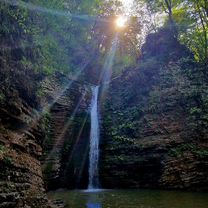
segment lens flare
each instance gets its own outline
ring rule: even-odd
[[[118,16],[116,20],[116,26],[120,28],[124,28],[125,27],[127,22],[127,18],[123,16]]]

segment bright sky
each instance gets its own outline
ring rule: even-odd
[[[122,3],[124,8],[124,12],[128,14],[129,12],[130,14],[131,6],[133,5],[133,1],[135,0],[120,0]]]

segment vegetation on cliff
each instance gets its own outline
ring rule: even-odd
[[[198,189],[207,188],[207,182],[203,184],[201,180],[197,181],[197,176],[199,172],[205,182],[207,177],[207,159],[208,155],[207,140],[207,113],[206,109],[207,99],[207,71],[203,64],[196,63],[192,53],[173,36],[172,31],[168,28],[164,28],[156,33],[149,35],[142,49],[142,53],[137,68],[130,68],[118,78],[112,81],[107,99],[102,108],[103,124],[103,141],[101,161],[101,169],[100,173],[106,187],[148,187],[181,188]],[[186,162],[187,156],[191,165],[189,167]],[[200,165],[204,169],[199,169]]]
[[[16,207],[29,204],[28,197],[33,192],[34,200],[41,195],[40,203],[45,204],[43,178],[48,189],[64,187],[73,188],[87,186],[87,154],[89,139],[89,102],[91,94],[90,89],[91,85],[101,85],[100,106],[102,133],[100,172],[103,187],[152,187],[184,189],[208,189],[208,177],[208,75],[208,0],[133,0],[131,6],[120,0],[82,0],[78,1],[66,0],[13,0],[0,0],[0,164],[3,170],[0,174],[0,187],[5,206]],[[40,159],[42,162],[44,177],[42,175]]]

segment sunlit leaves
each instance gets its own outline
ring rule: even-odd
[[[206,0],[161,0],[157,1],[147,0],[137,0],[140,2],[146,3],[148,9],[151,13],[156,14],[162,18],[166,18],[165,21],[165,25],[172,24],[172,28],[174,28],[173,32],[176,31],[176,36],[191,49],[195,56],[197,61],[207,63],[208,57],[208,5]],[[152,21],[157,21],[155,17]]]

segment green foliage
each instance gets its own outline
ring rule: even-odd
[[[208,112],[206,107],[204,110],[205,101],[207,104],[208,99],[206,97],[206,100],[202,100],[202,106],[198,107],[192,107],[190,110],[190,124],[195,131],[202,137],[200,138],[206,138],[207,140],[207,135],[206,137],[208,130],[207,131],[208,123]]]
[[[149,57],[148,59],[144,61],[140,64],[140,68],[144,69],[145,70],[152,70],[156,68],[156,67],[160,68],[161,62],[162,61],[160,61],[154,57]]]
[[[37,96],[41,98],[42,97],[45,95],[45,92],[43,88],[39,87],[36,93]]]
[[[6,155],[3,159],[3,163],[6,165],[12,165],[12,161],[13,161],[11,157],[7,156]]]
[[[106,115],[108,115],[104,117],[104,124],[105,128],[107,128],[106,132],[106,136],[107,138],[111,138],[112,142],[111,145],[113,149],[126,148],[123,146],[125,146],[129,148],[134,148],[135,140],[139,132],[138,126],[139,126],[138,120],[141,116],[142,115],[142,111],[140,107],[138,106],[126,107],[119,109],[117,109],[117,104],[119,103],[111,103],[111,105],[108,103],[109,101],[105,103]],[[124,102],[125,99],[124,96],[122,96]]]
[[[52,162],[48,162],[46,166],[43,171],[44,173],[44,175],[45,177],[50,175],[52,173],[53,167],[53,163]]]
[[[190,143],[188,144],[183,144],[175,148],[173,148],[169,150],[169,155],[175,157],[181,157],[184,153],[189,152],[201,158],[205,158],[208,157],[208,150],[207,148],[203,148],[196,145],[197,144]]]
[[[208,15],[207,0],[201,0],[198,1],[194,0],[161,0],[157,1],[145,0],[138,0],[139,2],[146,3],[148,9],[152,17],[154,16],[151,14],[157,14],[153,20],[153,21],[157,21],[157,16],[162,12],[161,18],[166,26],[172,27],[173,33],[180,41],[188,46],[194,54],[196,59],[198,62],[207,63],[208,57]],[[168,15],[164,17],[164,14]]]
[[[45,151],[46,149],[45,154],[47,154],[49,150],[49,146],[50,148],[52,144],[53,146],[53,142],[54,142],[52,137],[51,134],[50,130],[51,120],[51,114],[49,112],[45,112],[42,116],[40,122],[40,126],[43,131],[45,134],[45,136],[43,144]]]
[[[10,7],[9,4],[1,2],[1,8],[0,6],[1,15],[3,19],[0,29],[0,34],[8,35],[12,33],[16,33],[18,34],[23,33],[27,33],[28,31],[28,27],[27,29],[26,23],[28,16],[28,11],[25,9]]]
[[[4,93],[0,92],[0,104],[4,103],[5,99],[5,97]]]
[[[6,149],[4,145],[0,145],[0,154],[4,154],[6,151]]]
[[[66,140],[64,143],[62,151],[62,158],[65,158],[63,159],[67,158],[72,148],[72,145],[73,141],[71,140]]]
[[[135,56],[131,56],[127,54],[122,55],[118,53],[117,52],[115,59],[113,72],[113,76],[115,77],[121,75],[128,67],[132,67],[136,66],[136,58]]]
[[[207,105],[208,107],[208,88],[206,78],[206,68],[200,65],[196,65],[190,58],[183,58],[174,63],[171,63],[165,67],[163,66],[159,71],[159,79],[155,80],[157,85],[153,87],[149,94],[147,107],[149,112],[154,113],[163,113],[169,109],[178,108],[183,107],[188,117],[187,123],[191,130],[195,132],[200,138],[207,138],[208,116]],[[144,67],[144,69],[148,69],[148,67]]]
[[[93,22],[73,18],[69,15],[58,15],[61,14],[88,14],[90,15],[95,14],[96,10],[95,8],[100,2],[96,0],[90,1],[68,2],[64,0],[55,0],[51,1],[39,0],[35,0],[28,2],[20,1],[16,6],[12,6],[8,3],[2,1],[0,4],[1,17],[3,18],[2,24],[0,28],[2,37],[13,37],[12,39],[19,40],[15,44],[20,46],[24,53],[21,61],[22,65],[26,68],[32,69],[36,72],[40,73],[44,72],[47,76],[57,71],[69,74],[73,71],[80,70],[80,64],[83,64],[82,60],[86,59],[90,55],[85,46],[89,41],[89,37],[91,33],[91,29]],[[27,54],[27,49],[31,46],[32,48],[32,54]]]
[[[6,165],[11,165],[12,163],[12,158],[11,157],[7,155],[8,150],[6,146],[2,145],[0,145],[0,160]]]
[[[50,124],[51,118],[51,114],[49,112],[45,112],[42,116],[41,118],[41,122],[42,128],[46,130],[46,128],[47,130]]]

